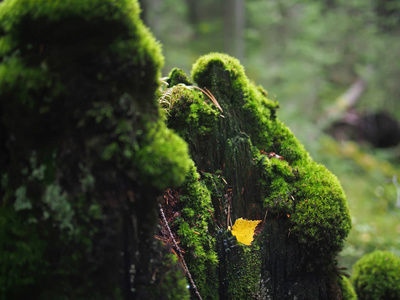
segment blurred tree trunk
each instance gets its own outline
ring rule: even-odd
[[[141,8],[141,14],[140,16],[142,20],[147,26],[149,25],[148,22],[147,17],[148,9],[148,5],[149,1],[145,0],[138,0],[139,4]]]
[[[142,12],[142,18],[147,26],[152,29],[153,32],[157,34],[160,30],[160,23],[161,19],[160,17],[163,4],[163,0],[139,0],[140,4],[143,11]]]
[[[244,29],[245,27],[245,0],[224,0],[224,51],[227,53],[236,57],[240,60],[243,60],[245,56]]]
[[[242,61],[245,57],[245,46],[244,39],[245,17],[245,1],[243,0],[236,0],[234,1],[235,7],[235,22],[236,20],[235,29],[235,55],[238,59]]]
[[[194,26],[194,28],[196,28],[199,22],[200,17],[199,14],[199,4],[200,2],[196,0],[185,0],[188,10],[188,20],[190,24]]]

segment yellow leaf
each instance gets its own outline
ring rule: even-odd
[[[240,242],[247,245],[251,245],[252,240],[253,242],[253,237],[256,226],[262,221],[260,220],[247,220],[240,218],[235,221],[235,223],[232,228],[231,232],[237,239]]]

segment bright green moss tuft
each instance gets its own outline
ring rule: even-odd
[[[190,80],[183,70],[176,68],[174,68],[170,73],[168,77],[167,83],[170,88],[178,84],[191,85],[192,85],[191,81]]]
[[[191,75],[194,81],[198,83],[200,87],[209,87],[220,84],[220,92],[226,91],[231,95],[236,92],[239,93],[246,93],[249,82],[248,81],[243,67],[238,60],[225,54],[217,53],[213,53],[200,57],[193,66]],[[217,75],[215,72],[212,72],[217,68],[226,70],[222,73]],[[228,81],[233,82],[232,87],[228,85]],[[221,78],[217,76],[222,74]]]
[[[166,128],[164,124],[160,123],[158,127],[150,129],[146,136],[144,138],[143,146],[138,149],[132,149],[132,158],[135,166],[138,170],[139,178],[137,179],[147,184],[149,183],[159,189],[163,189],[176,186],[183,182],[186,174],[189,170],[190,165],[190,161],[187,157],[187,144],[178,136],[170,130]]]
[[[176,85],[171,90],[171,102],[168,112],[170,116],[167,122],[168,126],[172,128],[182,137],[186,140],[190,139],[194,142],[189,144],[190,145],[201,147],[201,143],[209,137],[216,126],[216,121],[219,114],[217,110],[213,107],[211,103],[201,91],[197,90],[192,87],[183,85]]]
[[[347,203],[344,193],[336,177],[328,171],[325,167],[310,160],[309,164],[298,168],[299,176],[298,180],[295,185],[295,192],[294,196],[295,208],[290,216],[291,232],[298,236],[300,242],[313,252],[317,249],[322,255],[320,260],[324,260],[328,257],[333,257],[342,247],[344,239],[347,235],[351,228],[351,221]]]
[[[342,292],[342,296],[343,300],[357,300],[357,296],[352,285],[350,281],[347,277],[342,276],[338,281]]]
[[[391,300],[400,299],[400,258],[394,254],[388,251],[376,251],[362,257],[353,267],[353,271],[352,282],[359,300],[370,299],[380,299]]]

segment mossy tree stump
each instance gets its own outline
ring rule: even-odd
[[[0,198],[0,299],[115,299],[126,298],[167,299],[175,296],[184,298],[188,296],[185,280],[176,260],[154,237],[158,218],[157,198],[165,188],[181,184],[190,166],[186,143],[164,125],[156,98],[163,58],[158,44],[139,18],[139,7],[135,0],[69,0],[59,1],[37,0],[5,0],[0,5]]]
[[[269,99],[266,91],[250,82],[245,75],[243,68],[237,60],[226,55],[214,53],[200,58],[193,67],[192,78],[198,87],[191,84],[191,80],[178,68],[172,71],[168,80],[169,85],[160,100],[167,112],[167,125],[173,129],[188,143],[191,156],[196,166],[200,184],[210,192],[206,197],[197,196],[197,203],[182,203],[182,215],[175,220],[175,224],[193,224],[184,230],[178,226],[177,234],[179,238],[196,230],[196,215],[184,213],[206,203],[202,215],[206,217],[208,231],[200,232],[214,242],[218,260],[214,269],[208,269],[209,273],[195,274],[195,280],[205,283],[198,286],[203,297],[213,299],[339,299],[341,295],[335,260],[351,227],[351,222],[345,196],[337,178],[324,167],[313,161],[309,155],[287,127],[276,117],[278,103]],[[247,246],[237,242],[227,229],[238,218],[263,220],[252,246]],[[201,242],[191,242],[184,239],[183,248],[189,250],[186,256],[193,261],[188,267],[195,266],[196,262],[193,257],[196,247],[201,247]],[[209,292],[207,284],[215,285],[213,271],[218,275],[218,294]]]
[[[334,259],[350,229],[350,220],[344,194],[336,178],[323,167],[314,162],[288,129],[276,117],[277,103],[268,99],[266,92],[249,81],[238,61],[225,55],[213,54],[200,58],[193,68],[192,78],[202,90],[195,88],[181,71],[175,69],[168,80],[169,86],[159,99],[167,108],[166,122],[181,138],[165,126],[156,99],[162,59],[159,46],[140,20],[138,2],[129,0],[92,0],[52,2],[45,0],[5,0],[0,5],[0,168],[1,175],[0,240],[0,290],[2,298],[98,298],[181,299],[189,297],[176,257],[154,237],[157,225],[158,197],[165,190],[163,207],[169,224],[184,253],[184,259],[203,299],[295,299],[335,299],[341,295],[335,272]],[[227,228],[239,217],[264,221],[252,246],[239,244]],[[157,238],[170,243],[161,226],[161,234]]]

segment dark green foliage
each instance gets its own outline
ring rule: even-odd
[[[111,299],[130,297],[154,286],[165,276],[171,284],[164,291],[176,288],[185,294],[186,288],[181,282],[175,286],[175,275],[157,273],[157,278],[152,280],[154,272],[160,268],[154,262],[151,266],[152,253],[159,251],[161,245],[153,239],[157,218],[157,197],[164,188],[181,184],[190,165],[186,143],[163,124],[156,96],[163,59],[158,44],[139,19],[139,7],[135,0],[87,0],[81,1],[9,0],[0,3],[0,171],[2,183],[0,191],[1,203],[0,211],[1,229],[0,244],[1,262],[0,266],[1,298],[78,299],[82,298]],[[163,260],[161,255],[157,262],[162,266]]]
[[[391,300],[400,299],[400,258],[394,254],[388,251],[376,251],[362,257],[353,267],[353,273],[352,280],[358,299],[363,300],[372,299],[376,300],[380,299]]]
[[[19,298],[21,289],[28,289],[35,290],[35,283],[38,279],[43,277],[49,266],[44,256],[44,252],[47,242],[39,239],[39,233],[37,228],[31,225],[35,222],[27,222],[31,224],[28,228],[24,223],[23,217],[11,208],[0,207],[0,250],[0,259],[1,263],[0,274],[0,291],[1,295],[12,295]]]

